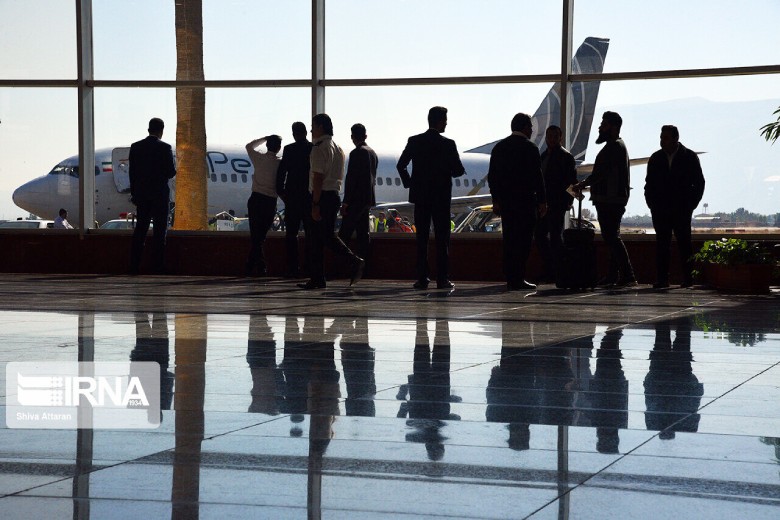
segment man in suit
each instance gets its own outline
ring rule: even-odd
[[[321,113],[312,117],[312,138],[314,142],[310,157],[310,198],[307,229],[310,254],[310,278],[308,282],[297,285],[304,290],[325,289],[326,284],[324,273],[324,250],[326,246],[349,263],[351,270],[350,285],[357,283],[362,277],[365,261],[349,249],[335,232],[335,224],[341,201],[339,194],[344,176],[345,153],[333,140],[333,125],[331,119],[327,114]]]
[[[437,106],[430,109],[428,115],[429,129],[424,133],[410,137],[396,166],[405,188],[409,189],[409,202],[413,203],[417,246],[417,280],[413,287],[417,289],[426,289],[430,283],[427,251],[431,222],[434,227],[437,257],[437,289],[451,289],[455,286],[449,279],[449,263],[448,252],[450,236],[450,209],[452,186],[452,178],[464,175],[465,171],[460,159],[455,142],[442,136],[447,124],[447,108]],[[414,172],[410,175],[407,168],[411,161]]]
[[[637,285],[634,271],[624,244],[620,236],[620,225],[630,194],[630,177],[629,158],[626,146],[620,135],[622,119],[619,113],[608,111],[603,114],[596,144],[606,143],[603,149],[598,153],[590,176],[576,185],[575,189],[579,191],[586,186],[591,186],[591,199],[595,205],[602,236],[610,251],[610,262],[607,276],[600,281],[599,285],[610,287],[633,287]]]
[[[546,281],[555,281],[558,270],[557,262],[559,261],[563,245],[562,238],[566,215],[573,202],[573,197],[567,192],[567,188],[577,182],[576,164],[573,155],[562,146],[562,131],[560,127],[553,125],[547,128],[545,135],[546,149],[541,156],[541,161],[548,207],[547,213],[539,219],[535,232],[536,245],[540,252],[544,263],[542,279]]]
[[[305,214],[309,211],[308,201],[309,195],[309,160],[312,144],[307,138],[307,132],[305,124],[301,122],[295,122],[292,126],[292,131],[294,142],[284,147],[282,158],[277,171],[277,193],[285,204],[284,217],[286,240],[287,264],[286,276],[293,279],[299,275],[298,236],[301,224],[306,222]]]
[[[151,221],[154,221],[153,236],[154,249],[153,264],[154,271],[158,273],[164,272],[164,250],[169,211],[170,193],[168,181],[177,174],[171,145],[161,141],[165,124],[160,118],[152,118],[149,122],[148,137],[131,145],[129,157],[131,193],[131,202],[136,205],[136,224],[132,241],[130,268],[130,274],[135,275],[139,273],[145,238]]]
[[[545,190],[538,147],[530,140],[533,130],[531,117],[524,113],[517,113],[511,121],[512,134],[495,145],[491,153],[488,175],[488,181],[493,203],[493,212],[502,217],[502,231],[504,251],[504,269],[507,282],[507,290],[534,290],[537,286],[525,280],[525,269],[531,246],[537,215],[544,217],[547,210]]]
[[[657,257],[657,278],[653,288],[664,289],[669,287],[669,273],[671,240],[673,231],[677,240],[682,268],[682,287],[690,287],[692,283],[692,267],[691,221],[693,212],[698,205],[703,195],[705,183],[699,159],[696,153],[683,146],[679,141],[679,132],[676,126],[664,125],[661,130],[660,141],[661,148],[650,157],[648,164],[645,188],[645,199],[650,210],[656,235]]]
[[[359,123],[351,126],[351,138],[355,148],[350,152],[344,188],[344,196],[340,210],[343,218],[339,232],[339,236],[344,242],[348,242],[354,231],[357,241],[357,254],[367,261],[369,249],[369,210],[376,204],[375,193],[375,184],[378,159],[375,151],[366,144],[367,134],[365,126]]]

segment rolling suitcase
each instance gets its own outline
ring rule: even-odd
[[[563,230],[563,243],[557,271],[556,287],[564,289],[573,289],[582,290],[595,287],[597,282],[597,272],[595,248],[594,243],[595,229],[586,225],[582,218],[582,202],[579,198],[578,205],[578,214],[575,227]]]

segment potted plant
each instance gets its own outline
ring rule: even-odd
[[[731,238],[706,241],[698,253],[693,256],[694,260],[701,265],[705,282],[721,291],[748,294],[761,294],[768,293],[775,261],[772,255],[758,243],[750,243],[743,239]]]

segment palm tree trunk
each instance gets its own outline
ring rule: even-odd
[[[176,91],[177,117],[176,147],[177,165],[174,229],[203,230],[207,229],[207,184],[205,110],[205,91],[203,87],[192,88],[178,87]],[[175,0],[175,18],[177,61],[176,81],[204,80],[203,48],[202,0]]]

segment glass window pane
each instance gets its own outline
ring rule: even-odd
[[[0,2],[0,79],[73,79],[77,78],[76,25],[76,10],[73,0],[7,1]]]
[[[602,82],[590,143],[595,139],[601,115],[605,110],[616,110],[623,118],[622,134],[632,159],[648,157],[659,148],[660,127],[666,123],[678,126],[682,145],[699,152],[706,183],[704,196],[695,213],[708,213],[724,212],[730,214],[742,208],[750,212],[766,215],[777,213],[780,206],[780,171],[777,167],[780,150],[765,141],[759,134],[760,126],[777,119],[772,113],[778,108],[777,92],[780,88],[780,75],[713,78]],[[631,168],[632,193],[627,208],[627,216],[649,214],[643,193],[646,168],[645,164]],[[585,162],[593,162],[602,145],[590,144]],[[744,220],[738,226],[736,222],[730,228],[745,227]]]
[[[575,42],[592,35],[611,39],[611,45],[605,66],[605,72],[748,66],[780,63],[780,48],[776,43],[777,22],[780,17],[780,4],[775,0],[754,0],[748,3],[701,0],[659,0],[651,2],[606,2],[602,0],[576,0],[575,5],[574,26]]]
[[[243,79],[298,79],[311,77],[311,0],[203,0],[204,46],[204,65],[206,78],[212,80]]]
[[[363,77],[420,77],[443,76],[499,75],[554,73],[560,69],[560,53],[562,2],[537,2],[510,0],[494,0],[476,3],[468,0],[398,0],[390,2],[368,2],[357,0],[329,0],[326,4],[326,74],[328,78]]]
[[[174,80],[176,72],[176,56],[174,2],[161,2],[157,0],[103,0],[93,3],[93,23],[94,75],[97,80]]]
[[[2,123],[0,127],[0,202],[0,219],[14,219],[27,216],[31,212],[45,219],[55,219],[61,206],[70,212],[72,222],[78,221],[78,191],[71,189],[76,178],[70,175],[55,174],[46,175],[65,159],[78,154],[77,94],[75,89],[61,88],[0,88],[0,111],[2,115]],[[17,194],[17,205],[13,199],[14,191],[25,183],[42,178]],[[60,193],[64,198],[55,198]]]

